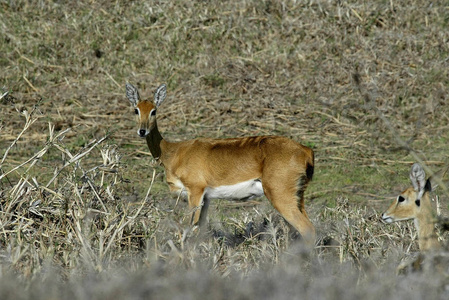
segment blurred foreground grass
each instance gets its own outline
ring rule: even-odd
[[[378,215],[401,190],[408,186],[408,166],[419,158],[435,171],[447,163],[449,60],[449,10],[445,1],[375,1],[363,4],[356,1],[246,1],[200,2],[168,1],[145,2],[115,1],[0,1],[0,177],[1,299],[56,298],[197,298],[207,294],[219,298],[287,298],[300,297],[330,299],[388,298],[409,299],[446,299],[448,294],[448,270],[441,252],[442,263],[431,264],[421,272],[396,276],[395,270],[401,259],[410,259],[417,250],[413,224],[381,225]],[[159,111],[159,127],[167,139],[180,140],[201,136],[220,137],[267,134],[283,134],[313,147],[316,153],[316,174],[306,193],[306,206],[320,237],[315,253],[304,253],[292,230],[264,199],[244,204],[217,200],[210,209],[210,231],[202,236],[187,230],[188,213],[185,202],[168,193],[161,168],[155,165],[143,142],[135,134],[134,117],[123,92],[125,81],[135,83],[148,98],[161,82],[169,84],[168,98]],[[448,195],[440,190],[442,214],[447,216]],[[439,232],[443,243],[447,244],[447,232]],[[27,121],[30,126],[21,135]]]

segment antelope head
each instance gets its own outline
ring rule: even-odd
[[[139,93],[136,87],[131,84],[126,83],[126,93],[127,97],[133,106],[137,117],[138,127],[137,132],[139,136],[143,138],[149,135],[152,130],[156,127],[156,112],[158,107],[162,103],[166,96],[166,85],[164,84],[158,87],[155,93],[153,101],[149,100],[141,100]]]
[[[425,180],[426,173],[420,164],[416,163],[411,167],[410,178],[413,187],[410,187],[400,194],[393,202],[387,210],[382,216],[383,221],[390,223],[404,220],[415,219],[419,217],[424,201],[426,206],[430,204],[429,193],[432,189],[431,179]]]

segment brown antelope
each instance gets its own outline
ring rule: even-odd
[[[162,85],[155,91],[154,100],[141,100],[137,88],[127,82],[126,87],[126,96],[134,107],[139,126],[137,132],[141,138],[145,138],[152,156],[164,166],[166,174],[166,179],[171,191],[183,192],[187,194],[189,207],[192,211],[191,224],[202,226],[205,222],[210,199],[248,199],[265,195],[286,220],[297,229],[307,244],[313,245],[315,241],[315,229],[309,219],[304,206],[304,193],[308,183],[312,178],[314,167],[314,155],[313,150],[288,138],[279,136],[262,136],[222,139],[200,138],[179,142],[171,142],[164,140],[158,129],[156,118],[157,109],[166,97],[166,85]]]
[[[434,222],[435,218],[431,204],[430,196],[430,192],[436,188],[437,186],[433,178],[425,179],[425,172],[421,165],[416,163],[411,167],[410,177],[413,187],[410,187],[400,194],[383,214],[382,218],[385,222],[390,223],[398,221],[413,219],[418,235],[418,241],[420,250],[423,252],[440,249],[440,244],[437,238],[434,226]]]

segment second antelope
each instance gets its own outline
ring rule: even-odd
[[[411,167],[410,178],[413,186],[408,188],[398,196],[382,216],[382,218],[385,222],[390,223],[398,221],[413,219],[418,235],[419,248],[423,253],[431,250],[436,250],[440,248],[440,244],[437,238],[434,226],[434,222],[435,218],[431,204],[430,192],[435,189],[437,186],[433,176],[426,180],[426,176],[423,168],[420,164],[416,163]],[[445,172],[442,172],[441,177],[442,178]]]
[[[141,100],[137,88],[127,82],[126,87],[126,96],[134,107],[139,126],[137,132],[141,138],[145,138],[148,146],[154,158],[164,166],[166,173],[166,179],[171,191],[187,192],[189,207],[192,211],[191,223],[201,225],[205,223],[208,206],[211,199],[248,199],[265,195],[286,220],[297,229],[307,244],[313,245],[316,237],[315,230],[306,213],[304,203],[304,193],[307,186],[312,177],[314,169],[314,153],[311,149],[285,137],[277,136],[262,136],[222,139],[200,138],[179,142],[171,142],[164,140],[158,129],[156,118],[157,109],[166,97],[166,86],[162,85],[155,91],[154,100]]]

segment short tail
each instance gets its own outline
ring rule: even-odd
[[[306,162],[306,167],[305,174],[302,174],[299,179],[298,186],[297,194],[298,200],[298,207],[302,213],[305,213],[304,197],[304,193],[307,186],[310,181],[312,180],[314,172],[314,154],[312,149],[309,158]]]
[[[306,163],[306,176],[309,182],[310,181],[311,181],[313,177],[314,171],[314,153],[311,149],[311,153],[310,160],[309,159]]]

